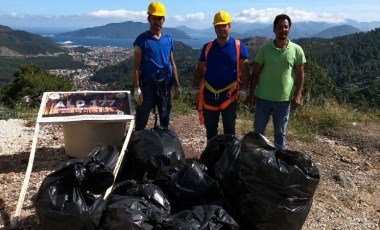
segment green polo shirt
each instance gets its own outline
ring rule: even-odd
[[[259,82],[256,89],[256,96],[262,99],[273,101],[288,101],[292,100],[295,88],[296,74],[296,65],[306,64],[306,58],[302,48],[298,45],[290,41],[285,49],[282,50],[274,45],[274,41],[261,46],[254,60],[264,66],[261,72]]]

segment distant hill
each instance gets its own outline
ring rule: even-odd
[[[328,74],[334,81],[338,89],[337,96],[365,107],[379,107],[380,103],[380,80],[379,76],[380,66],[380,28],[367,32],[363,32],[337,37],[331,39],[317,38],[303,38],[294,41],[304,48],[305,52],[311,54],[317,61],[320,66],[326,69]]]
[[[14,30],[9,27],[0,25],[0,56],[8,56],[37,55],[41,54],[43,55],[61,52],[63,51],[59,46],[59,45],[54,42],[50,39],[36,34],[34,34],[19,30]]]
[[[313,37],[319,37],[318,32],[319,33],[327,29],[342,26],[351,26],[357,29],[349,30],[347,29],[344,33],[336,35],[335,37],[345,35],[356,33],[362,31],[364,32],[372,30],[376,28],[380,28],[380,21],[370,22],[357,22],[352,20],[348,20],[346,24],[338,23],[340,24],[335,23],[317,22],[310,21],[306,22],[293,22],[291,30],[290,39],[306,38]],[[232,35],[237,38],[242,39],[250,37],[264,37],[270,39],[274,38],[273,27],[271,23],[267,24],[257,23],[238,23],[232,22]],[[175,27],[182,30],[189,34],[208,34],[215,35],[214,28],[212,27],[205,29],[197,30],[184,26]],[[342,29],[346,27],[342,27],[341,31]],[[322,34],[321,36],[326,36]]]
[[[369,31],[373,30],[377,28],[380,28],[380,21],[364,22],[360,22],[353,20],[349,20],[351,19],[344,21],[344,24],[353,26],[357,28],[358,28],[363,31]]]
[[[363,31],[368,31],[380,27],[380,22],[357,22],[349,19],[346,24],[338,23],[316,22],[311,21],[305,22],[293,22],[291,30],[290,39],[306,38],[311,37],[333,38],[333,37],[351,34]],[[149,29],[149,24],[140,22],[127,21],[120,23],[112,23],[100,26],[88,28],[57,34],[56,36],[94,37],[105,38],[115,38],[119,39],[126,38],[132,39],[137,37],[141,33]],[[252,37],[264,37],[270,39],[274,38],[273,25],[270,23],[265,24],[261,23],[246,23],[232,22],[232,28],[231,35],[236,38],[241,39]],[[215,36],[215,32],[212,24],[209,28],[201,29],[195,29],[182,25],[174,28],[166,27],[164,26],[163,31],[172,36],[174,40],[187,39],[196,39],[202,36]],[[331,27],[331,31],[327,30]]]
[[[32,63],[37,64],[46,69],[57,68],[78,68],[84,65],[78,62],[73,61],[72,57],[67,54],[65,50],[49,38],[19,30],[14,30],[6,26],[0,25],[0,86],[7,84],[13,80],[12,76],[18,69],[20,65],[28,64]]]
[[[82,29],[74,31],[57,34],[56,36],[64,36],[85,37],[89,37],[112,38],[116,38],[120,39],[125,38],[136,38],[140,34],[145,31],[149,30],[149,25],[150,24],[146,23],[127,21],[128,22],[116,23],[112,23],[101,26],[94,27]],[[164,32],[171,35],[175,39],[188,39],[191,37],[183,31],[175,28],[171,28],[163,27]]]
[[[328,38],[332,38],[341,36],[348,35],[361,32],[363,31],[357,28],[349,25],[339,25],[341,26],[337,26],[331,27],[313,35],[312,35],[308,37]]]
[[[175,28],[178,29],[185,32],[185,33],[190,34],[196,34],[202,32],[202,30],[194,29],[190,28],[186,26],[182,25],[183,26],[179,26]]]
[[[345,25],[339,25],[322,22],[301,22],[299,23],[293,23],[291,28],[290,39],[307,38],[312,37],[331,38],[339,36],[347,35],[363,31],[353,26]],[[268,25],[268,26],[260,28],[253,29],[241,34],[240,38],[251,37],[257,37],[274,38],[273,25]]]
[[[250,56],[250,63],[253,63],[255,56],[257,53],[259,48],[263,45],[271,41],[271,39],[268,39],[264,37],[255,37],[251,38],[246,38],[241,40],[246,46],[249,52]]]

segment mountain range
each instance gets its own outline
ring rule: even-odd
[[[85,37],[113,38],[115,39],[126,38],[136,38],[140,34],[145,31],[149,29],[149,25],[150,24],[146,23],[128,21],[120,23],[111,23],[103,26],[99,26],[90,28],[86,28],[74,31],[62,33],[56,36],[64,36]],[[165,28],[165,33],[169,34],[175,39],[188,39],[191,37],[183,31],[175,28]]]
[[[9,27],[0,24],[0,56],[14,56],[16,57],[22,55],[33,55],[53,53],[57,53],[63,51],[59,46],[50,39],[40,35],[34,34],[19,30],[14,30]]]
[[[290,38],[292,39],[317,37],[322,38],[330,38],[352,34],[360,32],[366,32],[380,27],[380,21],[368,22],[358,22],[353,20],[349,20],[342,24],[319,22],[301,22],[292,24]],[[112,23],[101,26],[88,28],[67,32],[57,34],[56,36],[92,37],[109,38],[136,38],[141,33],[149,29],[149,24],[140,22],[127,21],[120,23]],[[232,36],[241,39],[251,37],[258,37],[273,38],[272,24],[244,23],[232,23]],[[162,28],[164,32],[171,35],[175,40],[182,39],[196,38],[200,36],[215,36],[214,28],[212,27],[205,29],[195,29],[184,26],[179,26],[174,28],[166,27]]]

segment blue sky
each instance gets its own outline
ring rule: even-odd
[[[287,13],[294,22],[309,21],[320,21],[332,23],[337,22],[342,22],[347,19],[351,19],[361,22],[380,21],[380,7],[379,0],[367,0],[362,2],[355,0],[290,0],[284,1],[262,0],[167,0],[162,0],[166,7],[167,13],[165,26],[170,27],[185,25],[191,28],[199,29],[211,27],[213,15],[220,10],[224,10],[232,14],[233,22],[272,23],[274,16],[281,13]],[[59,28],[76,29],[104,25],[109,23],[129,21],[146,22],[146,8],[152,0],[62,0],[0,0],[0,24],[16,29],[31,28]]]

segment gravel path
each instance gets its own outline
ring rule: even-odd
[[[311,144],[300,143],[295,140],[289,140],[289,147],[312,156],[313,160],[320,169],[321,177],[320,183],[314,196],[313,206],[302,230],[328,229],[341,230],[371,230],[380,229],[380,153],[377,145],[368,152],[360,147],[377,139],[370,139],[366,143],[360,142],[357,146],[347,143],[329,139],[324,137],[319,142]],[[0,225],[0,229],[8,229],[10,217],[14,213],[27,167],[34,131],[34,124],[21,120],[0,120]],[[43,125],[40,129],[35,160],[32,174],[22,211],[19,229],[35,229],[37,222],[33,201],[42,181],[46,176],[61,166],[68,158],[64,153],[62,127],[58,125]],[[188,157],[197,157],[206,146],[204,127],[199,126],[195,114],[184,115],[173,119],[173,128],[177,133],[181,140],[184,150]],[[360,140],[355,137],[355,133],[350,133],[350,137],[356,141]],[[376,134],[371,134],[374,138],[380,136]]]
[[[1,140],[0,145],[0,151],[1,155],[11,155],[17,152],[21,151],[25,151],[29,149],[32,141],[31,137],[34,131],[34,127],[26,127],[26,122],[23,120],[11,119],[6,121],[4,120],[0,120],[0,136]]]
[[[1,216],[0,221],[0,229],[5,229],[9,228],[9,221],[14,215],[22,185],[24,181],[25,173],[28,163],[34,132],[35,124],[24,120],[12,119],[8,120],[0,120],[0,192],[0,212]],[[63,141],[63,135],[60,125],[45,125],[41,126],[38,138],[36,154],[34,161],[32,173],[20,217],[21,221],[21,225],[18,229],[30,229],[30,226],[35,226],[36,222],[35,213],[33,205],[33,201],[36,194],[43,179],[51,172],[61,165],[68,157],[64,154]]]

